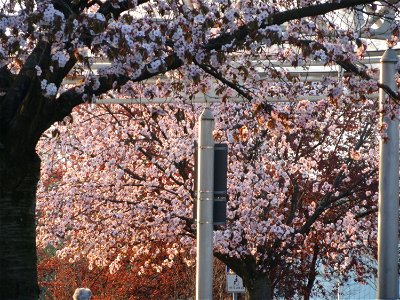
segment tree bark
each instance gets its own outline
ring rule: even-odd
[[[319,249],[320,249],[318,244],[316,244],[314,248],[313,258],[310,266],[309,271],[308,282],[304,292],[304,300],[310,300],[312,290],[317,274],[316,268],[318,256],[319,256]]]
[[[246,288],[246,292],[245,299],[248,300],[272,300],[273,298],[273,288],[271,283],[267,276],[265,276],[259,275],[252,278],[246,279],[248,278],[243,278],[244,284]]]
[[[0,299],[6,300],[11,299],[26,300],[38,299],[39,294],[39,290],[37,282],[36,255],[35,214],[36,198],[36,189],[39,178],[40,170],[40,160],[33,149],[22,156],[17,154],[11,156],[4,148],[0,150]]]

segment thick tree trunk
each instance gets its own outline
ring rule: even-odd
[[[319,246],[317,243],[314,248],[314,252],[313,257],[309,270],[308,282],[304,292],[304,300],[309,300],[311,296],[311,294],[314,284],[317,275],[316,266],[316,265],[319,253]]]
[[[249,279],[244,278],[244,284],[246,288],[246,292],[245,299],[248,300],[272,300],[273,298],[273,288],[268,277],[259,275],[261,276],[254,277]]]
[[[40,160],[33,150],[30,154],[21,156],[8,154],[4,148],[0,150],[0,299],[5,300],[30,299],[38,299],[39,294],[39,290],[37,282],[36,253],[35,214],[36,196],[36,189],[40,171]]]

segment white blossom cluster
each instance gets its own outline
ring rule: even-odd
[[[48,83],[46,79],[43,79],[41,82],[41,88],[44,93],[44,96],[50,98],[54,97],[57,93],[58,89],[56,85],[53,83]]]
[[[52,60],[57,62],[58,66],[58,67],[63,68],[66,64],[70,58],[69,54],[64,50],[65,51],[56,51],[52,56]]]

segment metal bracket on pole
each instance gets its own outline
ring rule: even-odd
[[[382,133],[385,137],[380,137],[379,153],[380,151],[379,164],[379,202],[378,225],[378,268],[377,299],[398,299],[399,291],[398,257],[399,251],[398,247],[399,243],[398,235],[399,205],[399,135],[398,106],[390,105],[394,103],[382,88],[380,89],[379,98],[379,107],[381,114],[380,122],[381,128],[385,128]],[[388,49],[382,57],[381,62],[380,82],[394,91],[398,91],[395,81],[395,69],[398,59],[396,53],[393,49]]]
[[[226,224],[226,204],[228,199],[227,192],[227,178],[228,156],[228,145],[221,143],[215,143],[214,146],[214,178],[213,203],[213,218],[214,230],[220,225]],[[198,173],[198,150],[199,148],[198,143],[195,142],[194,165],[194,192],[193,196],[194,200],[193,207],[193,219],[195,223],[197,219],[197,215]]]

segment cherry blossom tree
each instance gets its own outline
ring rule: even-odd
[[[271,299],[274,293],[290,298],[302,296],[308,298],[314,285],[324,294],[323,287],[318,284],[316,276],[323,266],[326,276],[355,274],[362,281],[373,274],[363,258],[375,256],[377,187],[376,118],[373,101],[340,96],[334,106],[328,101],[313,103],[305,100],[292,105],[279,105],[271,112],[268,107],[248,103],[224,104],[214,107],[218,127],[214,133],[217,141],[230,142],[228,222],[214,233],[214,255],[243,277],[250,299]],[[39,148],[44,156],[43,172],[38,204],[39,219],[38,228],[40,244],[58,245],[58,256],[73,259],[88,257],[91,264],[109,268],[111,272],[117,271],[123,260],[149,253],[149,241],[166,242],[169,255],[163,262],[157,261],[141,266],[157,269],[173,266],[176,255],[184,253],[188,264],[193,264],[195,230],[192,218],[193,188],[193,157],[198,105],[172,105],[142,106],[109,106],[80,108],[67,123],[53,127],[45,134]],[[88,122],[92,125],[88,128],[81,125]]]
[[[96,0],[90,1],[70,0],[2,0],[0,7],[0,166],[1,177],[0,238],[1,248],[0,297],[4,299],[34,299],[38,294],[36,264],[35,197],[41,162],[34,149],[42,134],[54,124],[69,116],[73,108],[101,97],[111,97],[121,93],[128,97],[151,99],[155,97],[189,100],[198,92],[207,92],[212,87],[217,87],[217,94],[225,102],[232,96],[240,96],[256,106],[266,107],[271,113],[275,109],[265,101],[267,96],[281,96],[295,100],[299,92],[316,93],[322,90],[335,99],[344,93],[352,93],[354,98],[361,97],[356,90],[363,89],[368,93],[381,86],[396,99],[398,94],[372,79],[372,71],[356,62],[366,55],[367,43],[360,38],[360,31],[352,29],[352,14],[356,11],[363,11],[372,0],[312,1],[232,1]],[[305,68],[310,61],[322,61],[325,65],[338,64],[348,72],[344,81],[339,77],[333,83],[323,81],[318,85],[302,84],[275,67],[271,58]],[[94,70],[94,60],[104,58],[110,63],[98,70]],[[398,25],[394,22],[391,44],[397,42]],[[381,7],[397,10],[397,5],[386,1]],[[166,81],[149,80],[165,73]],[[81,124],[83,128],[92,128],[92,121]],[[143,155],[149,157],[156,155],[148,149]],[[367,10],[368,14],[380,13],[373,8]],[[362,33],[367,35],[370,28],[366,27]]]
[[[75,288],[84,286],[89,287],[93,294],[93,300],[136,299],[188,299],[192,297],[195,289],[195,265],[188,266],[184,260],[184,253],[175,255],[173,268],[156,269],[152,268],[142,268],[147,263],[156,260],[161,264],[168,256],[161,243],[152,248],[156,252],[155,256],[152,250],[145,254],[135,257],[135,260],[130,260],[128,255],[121,263],[121,268],[111,274],[107,267],[103,268],[94,266],[89,270],[87,258],[82,258],[72,262],[67,259],[62,259],[57,256],[54,248],[49,246],[38,250],[38,266],[39,284],[41,288],[41,299],[70,300]],[[226,292],[226,268],[224,264],[215,259],[213,278],[213,295],[218,299],[225,299],[230,298]]]
[[[192,266],[188,266],[180,259],[178,255],[173,268],[166,268],[160,272],[154,269],[147,268],[144,273],[139,275],[137,271],[139,270],[141,264],[154,259],[154,255],[150,254],[139,256],[134,262],[127,259],[121,262],[122,266],[117,272],[110,274],[109,269],[96,267],[89,270],[87,260],[84,258],[71,263],[66,259],[61,259],[55,255],[54,248],[48,247],[38,251],[38,263],[39,283],[43,290],[41,295],[43,299],[51,299],[70,300],[76,287],[89,287],[93,294],[93,299],[105,299],[103,300],[115,299],[181,299],[190,297],[193,293],[194,288],[195,268]],[[160,250],[155,258],[161,262],[167,255]]]

